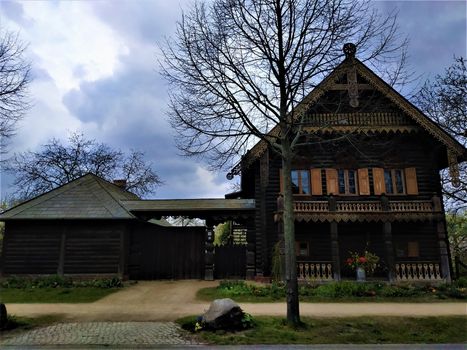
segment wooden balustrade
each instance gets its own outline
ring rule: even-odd
[[[324,262],[302,261],[298,261],[297,264],[297,275],[299,280],[321,280],[319,281],[328,280],[332,280],[333,278],[332,263],[329,261]]]
[[[326,201],[298,201],[294,202],[294,211],[301,212],[327,212],[329,209],[328,202]]]
[[[430,201],[395,201],[393,202],[389,202],[389,205],[390,211],[399,212],[432,212],[433,210],[433,203]]]
[[[343,212],[378,212],[382,210],[381,204],[382,203],[373,201],[374,202],[337,202],[336,207],[336,211]]]
[[[341,201],[336,203],[336,212],[341,213],[378,213],[385,212],[380,201],[357,201],[353,202],[349,201]],[[403,213],[408,212],[417,213],[432,212],[436,211],[431,201],[389,201],[389,212]],[[304,213],[321,213],[329,211],[329,203],[326,201],[294,201],[294,211]]]
[[[442,280],[440,266],[439,262],[427,261],[421,261],[419,262],[398,262],[395,264],[396,276],[396,280],[401,281],[437,281]]]

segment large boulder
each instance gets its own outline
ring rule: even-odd
[[[7,311],[6,308],[5,304],[1,303],[0,304],[0,330],[6,328],[8,321]]]
[[[217,299],[212,302],[209,308],[202,317],[202,321],[206,328],[215,330],[220,329],[238,329],[242,327],[243,312],[239,305],[229,298],[223,299]]]

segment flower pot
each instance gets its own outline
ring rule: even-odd
[[[356,272],[357,282],[363,282],[365,281],[366,277],[365,269],[362,267],[357,267]]]

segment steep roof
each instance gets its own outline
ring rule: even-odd
[[[419,126],[444,145],[450,151],[455,155],[459,162],[466,160],[467,156],[467,149],[462,145],[436,123],[425,115],[424,113],[405,98],[376,74],[359,60],[354,57],[348,57],[342,62],[298,104],[295,110],[295,116],[302,116],[310,107],[317,103],[322,96],[327,92],[351,69],[355,69],[356,73],[363,77],[374,90],[379,91],[400,109]],[[262,155],[268,146],[267,141],[261,140],[243,157],[242,164],[248,166]],[[269,135],[276,137],[280,134],[279,126],[275,126],[269,133]],[[233,169],[238,170],[238,165]]]
[[[5,220],[36,219],[129,219],[136,218],[119,202],[122,200],[134,200],[139,199],[137,196],[93,174],[89,173],[79,178],[12,208],[0,214],[0,221]]]

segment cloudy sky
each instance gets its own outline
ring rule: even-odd
[[[19,32],[23,41],[29,44],[27,54],[33,66],[33,81],[30,87],[33,106],[19,126],[18,131],[10,146],[11,152],[35,150],[52,137],[66,139],[70,132],[79,131],[92,138],[123,150],[136,149],[144,152],[166,184],[155,194],[157,198],[219,197],[230,191],[231,184],[225,179],[225,173],[211,173],[198,161],[181,157],[174,146],[174,135],[166,119],[167,91],[165,83],[158,73],[159,43],[174,33],[176,21],[192,0],[175,0],[43,1],[16,1],[0,0],[0,29]],[[466,3],[462,1],[375,1],[374,5],[385,13],[397,8],[399,12],[399,25],[402,33],[410,38],[410,63],[414,71],[425,79],[440,73],[451,64],[453,55],[466,56]],[[1,197],[11,192],[11,177],[1,173]]]

